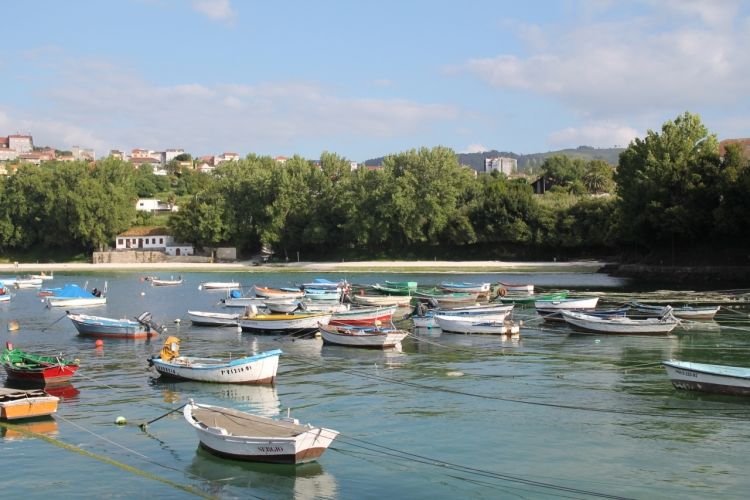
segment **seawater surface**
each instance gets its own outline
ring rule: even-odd
[[[160,381],[148,367],[147,358],[158,353],[165,336],[146,341],[107,340],[99,350],[92,339],[79,337],[63,310],[46,308],[35,290],[18,290],[10,303],[0,305],[0,338],[28,351],[81,359],[81,367],[72,384],[59,392],[62,397],[57,416],[20,425],[50,439],[33,438],[14,428],[2,429],[3,496],[25,498],[132,498],[145,495],[161,498],[188,498],[187,487],[216,498],[574,498],[745,498],[750,491],[748,401],[739,398],[675,391],[658,362],[669,358],[750,366],[747,311],[723,311],[715,321],[664,337],[573,335],[567,328],[542,325],[532,309],[517,309],[515,319],[525,321],[519,338],[443,334],[437,329],[414,332],[399,351],[369,351],[322,345],[321,339],[238,333],[235,328],[198,328],[189,324],[187,309],[217,310],[225,292],[199,290],[203,281],[237,280],[246,285],[290,286],[318,276],[370,284],[389,279],[435,284],[443,280],[534,282],[540,287],[568,288],[605,294],[634,289],[634,285],[602,274],[539,273],[522,275],[483,274],[396,274],[182,273],[186,283],[179,287],[151,287],[140,272],[105,274],[56,274],[49,287],[72,283],[102,288],[106,280],[109,293],[106,306],[85,309],[86,314],[131,318],[146,310],[181,339],[181,350],[185,355],[224,356],[281,348],[283,352],[275,386],[222,385]],[[294,467],[241,463],[217,458],[199,449],[197,437],[178,411],[150,424],[145,431],[138,426],[184,404],[188,399],[273,416],[290,414],[302,421],[338,430],[342,434],[318,462]],[[8,332],[6,323],[16,319],[21,330]],[[127,426],[113,424],[118,415],[127,418]],[[133,467],[127,471],[114,465],[112,461]]]

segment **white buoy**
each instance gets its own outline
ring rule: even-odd
[[[174,323],[179,324],[181,323],[181,320],[178,318],[174,320]]]
[[[145,292],[141,291],[143,292],[140,292],[140,294],[141,296],[145,296]]]

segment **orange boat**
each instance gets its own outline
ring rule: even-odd
[[[40,389],[23,390],[19,389],[4,388],[0,388],[0,419],[5,420],[13,420],[48,416],[56,412],[58,406],[59,398],[50,395]]]

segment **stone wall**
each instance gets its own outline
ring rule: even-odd
[[[92,255],[92,263],[96,264],[101,263],[116,263],[129,264],[171,262],[200,263],[207,263],[211,262],[211,258],[206,256],[198,256],[194,255],[188,256],[169,256],[162,252],[154,251],[108,251],[104,252],[94,252]]]

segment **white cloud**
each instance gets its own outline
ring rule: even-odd
[[[192,0],[192,8],[196,11],[206,16],[212,20],[219,21],[232,21],[235,17],[236,14],[232,8],[229,0]]]
[[[551,133],[548,138],[549,147],[558,148],[576,147],[583,145],[602,148],[619,147],[625,147],[634,139],[640,135],[636,130],[631,127],[609,123],[592,123],[579,127],[570,127]]]
[[[462,153],[479,153],[489,151],[489,148],[481,144],[470,144],[462,151],[459,152]]]
[[[650,10],[643,15],[630,15],[624,20],[613,21],[603,18],[607,5],[600,6],[598,20],[586,21],[569,28],[554,25],[547,30],[545,41],[539,30],[526,26],[519,27],[521,39],[531,38],[527,56],[503,53],[493,57],[471,59],[462,68],[495,88],[521,90],[554,99],[580,114],[596,119],[618,115],[623,116],[660,110],[682,110],[711,105],[730,106],[746,98],[746,83],[750,78],[750,36],[744,27],[748,20],[740,17],[735,2],[722,3],[674,0],[667,2],[645,2]],[[611,8],[623,7],[615,3]],[[685,22],[674,22],[678,17]]]

